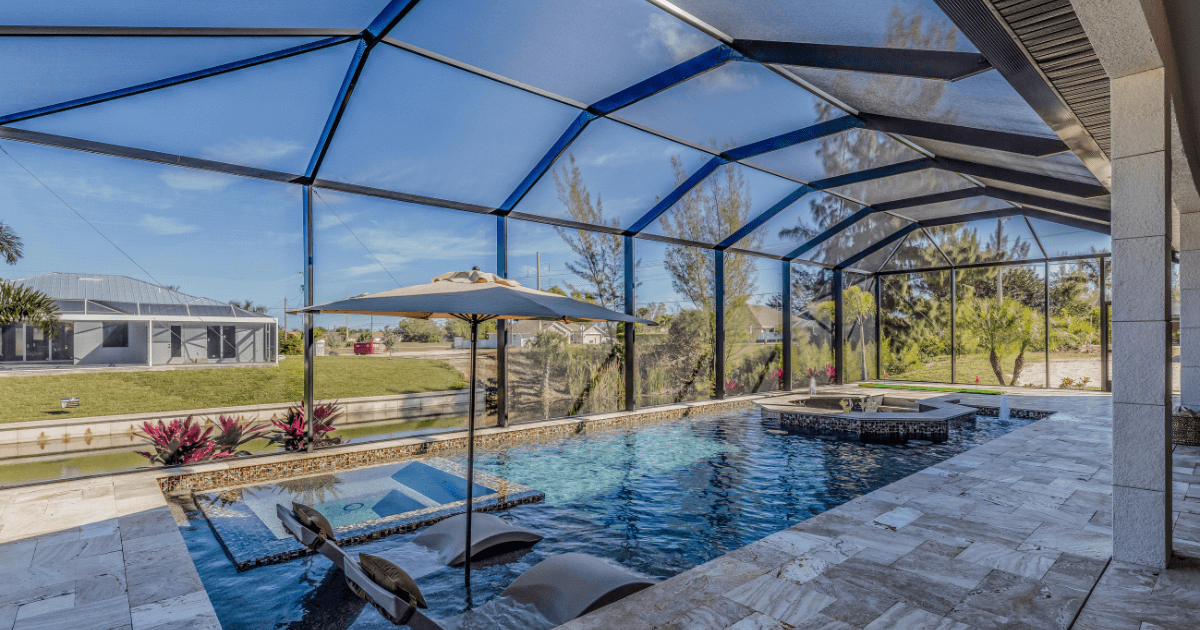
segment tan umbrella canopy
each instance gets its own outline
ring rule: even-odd
[[[569,321],[617,321],[658,325],[653,322],[560,295],[523,287],[517,282],[489,273],[472,270],[445,273],[432,279],[429,283],[358,296],[292,311],[300,313],[338,313],[412,317],[417,318],[455,318],[480,322],[492,319],[535,319]]]
[[[396,316],[425,319],[436,318],[457,318],[471,323],[471,345],[468,441],[465,579],[468,590],[470,586],[470,549],[472,542],[473,469],[477,330],[479,324],[494,319],[535,319],[571,322],[586,321],[614,321],[652,325],[657,323],[556,294],[525,288],[515,281],[475,270],[451,272],[433,278],[430,283],[369,294],[298,309],[292,313],[324,313]]]

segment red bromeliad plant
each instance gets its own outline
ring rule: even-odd
[[[825,367],[825,372],[829,382],[833,383],[836,377],[836,371],[835,367],[831,364],[827,364]]]
[[[307,449],[308,441],[304,404],[300,403],[289,408],[282,419],[271,419],[275,429],[266,435],[270,443],[281,445],[287,451],[301,451]],[[321,447],[341,444],[341,438],[328,436],[335,429],[333,423],[342,412],[336,402],[315,406],[313,410],[313,447]]]
[[[230,453],[218,450],[211,436],[214,427],[205,428],[193,422],[193,417],[189,416],[183,421],[176,420],[166,425],[160,419],[156,425],[148,421],[142,426],[146,437],[154,448],[155,452],[136,451],[152,464],[171,466],[202,462],[211,459],[221,459],[232,457]]]
[[[267,425],[257,425],[243,416],[236,417],[220,415],[218,419],[218,424],[221,430],[220,434],[213,438],[214,447],[220,452],[229,456],[243,456],[251,454],[245,450],[240,450],[242,446],[254,440],[264,438],[267,434]]]

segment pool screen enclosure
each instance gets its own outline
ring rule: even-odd
[[[0,111],[0,146],[26,143],[285,184],[298,192],[304,307],[316,303],[314,269],[321,266],[313,196],[388,200],[400,215],[415,207],[495,222],[495,273],[515,277],[510,262],[540,229],[577,243],[601,243],[614,253],[594,300],[632,316],[655,300],[659,287],[673,286],[711,316],[711,382],[701,395],[715,397],[762,387],[763,375],[748,385],[730,369],[734,312],[768,300],[781,324],[745,327],[753,338],[789,348],[800,334],[830,338],[830,381],[884,378],[882,310],[893,278],[944,273],[951,281],[933,283],[948,306],[950,378],[955,380],[965,288],[977,269],[1031,268],[1044,285],[1040,311],[1049,347],[1052,275],[1060,264],[1094,264],[1110,255],[1108,134],[1073,110],[1081,89],[1098,105],[1107,104],[1107,89],[1071,46],[1043,48],[1036,58],[1016,53],[1013,38],[1045,24],[1021,25],[1014,0],[881,0],[718,3],[709,0],[577,2],[467,3],[452,0],[268,1],[239,7],[177,2],[154,7],[71,1],[28,4],[0,17],[0,44],[7,47]],[[620,335],[624,408],[639,407],[638,360],[656,339],[628,327]],[[500,321],[497,337],[498,423],[509,423],[512,322]],[[230,142],[267,138],[302,150],[280,155],[205,149],[211,137]],[[314,319],[304,315],[305,409],[313,413]],[[790,351],[780,353],[775,388],[810,378]],[[664,251],[666,280],[653,282],[641,259],[648,251]],[[873,297],[873,312],[844,302],[857,289]],[[739,285],[750,268],[761,279],[757,295]],[[290,81],[304,88],[272,103],[272,92]],[[1051,82],[1074,76],[1073,91]],[[862,353],[843,342],[858,334]]]

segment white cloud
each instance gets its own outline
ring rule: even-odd
[[[665,49],[675,63],[686,61],[712,47],[711,42],[703,35],[671,16],[660,14],[653,14],[638,47],[644,55],[660,55],[660,50]]]
[[[182,223],[173,218],[147,214],[142,217],[141,225],[146,228],[158,234],[167,235],[183,234],[198,231],[199,227]]]
[[[203,151],[203,157],[214,160],[252,166],[265,167],[280,159],[304,149],[299,143],[268,138],[249,138],[238,140],[233,140],[208,147]]]
[[[168,186],[179,190],[196,191],[216,191],[224,189],[235,181],[234,177],[202,171],[178,168],[171,168],[160,172],[157,177]]]

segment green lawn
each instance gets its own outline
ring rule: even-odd
[[[291,356],[277,367],[254,367],[191,369],[150,372],[125,372],[7,377],[0,379],[0,387],[4,392],[0,423],[47,419],[208,408],[299,401],[303,395],[303,359]],[[316,398],[344,398],[458,389],[467,386],[461,374],[447,363],[426,359],[390,359],[363,357],[316,357],[314,382]],[[81,405],[78,409],[59,410],[59,398],[81,397]]]
[[[957,360],[957,382],[975,384],[975,376],[979,376],[979,385],[999,385],[993,372],[987,355],[972,354],[970,355],[960,355]],[[901,374],[889,374],[888,379],[928,382],[950,382],[950,360],[948,356],[933,361],[925,365],[907,371]],[[1033,366],[1044,366],[1044,355],[1040,353],[1035,354],[1029,353],[1026,357],[1025,371],[1031,370]],[[1001,365],[1008,378],[1015,359],[1015,355],[1001,358]]]

